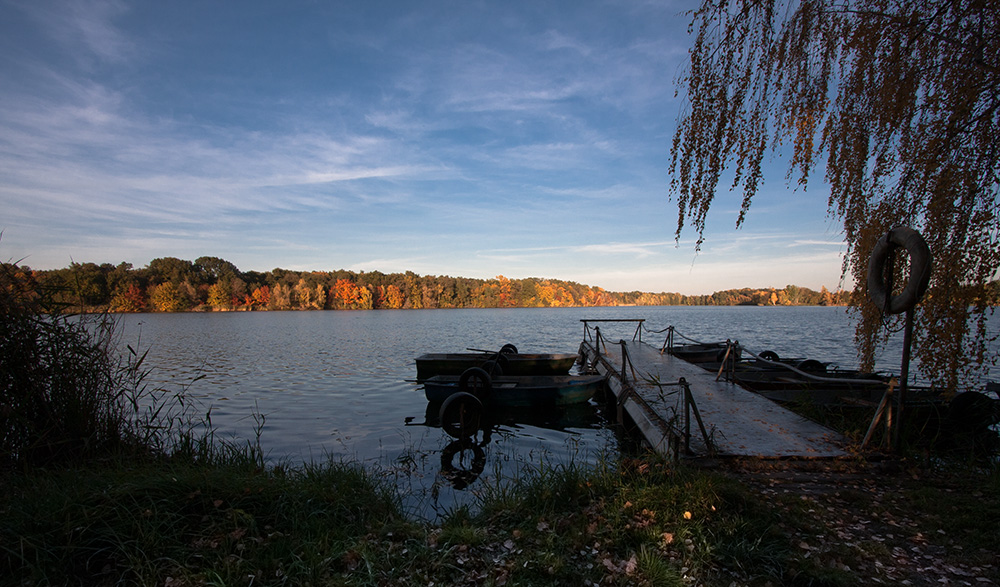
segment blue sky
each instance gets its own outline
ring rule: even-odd
[[[0,258],[42,269],[65,267],[72,262],[130,262],[140,268],[156,257],[222,256],[242,269],[360,270],[488,278],[496,276],[561,278],[617,291],[704,293],[735,287],[838,286],[844,244],[839,224],[826,213],[827,192],[819,181],[803,192],[787,184],[782,160],[775,161],[742,229],[733,230],[740,196],[726,192],[717,195],[702,251],[695,253],[693,231],[675,242],[676,204],[670,199],[669,146],[682,103],[674,96],[689,46],[687,1],[322,2],[318,1],[171,2],[0,0]]]

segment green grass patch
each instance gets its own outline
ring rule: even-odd
[[[133,466],[122,464],[34,473],[7,478],[8,493],[3,508],[5,524],[0,532],[3,554],[0,575],[13,579],[13,583],[71,583],[81,580],[88,583],[162,584],[167,578],[195,583],[247,584],[252,579],[266,584],[279,578],[295,583],[328,582],[351,566],[351,553],[361,550],[369,536],[394,532],[403,537],[415,529],[402,518],[395,495],[377,484],[365,471],[351,465],[333,464],[324,467],[259,469],[251,463],[185,464],[166,462]]]

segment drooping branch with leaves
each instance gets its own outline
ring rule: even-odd
[[[993,0],[705,0],[692,15],[690,65],[681,81],[687,100],[671,148],[672,195],[679,207],[677,237],[689,222],[702,244],[708,211],[720,186],[743,193],[738,228],[743,222],[762,181],[765,155],[788,157],[787,179],[803,186],[820,170],[829,189],[828,211],[842,222],[848,248],[843,268],[856,282],[852,303],[859,317],[856,341],[862,367],[872,367],[875,355],[900,320],[887,318],[868,300],[866,278],[872,247],[894,226],[910,226],[924,234],[935,260],[929,289],[916,314],[915,350],[923,377],[950,389],[977,376],[998,357],[989,355],[987,320],[991,307],[989,283],[1000,270],[1000,225],[997,196],[1000,189],[1000,6]],[[898,262],[893,282],[904,284],[907,266]]]

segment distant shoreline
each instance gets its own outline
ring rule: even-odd
[[[702,296],[667,292],[615,292],[571,281],[543,278],[512,279],[501,275],[488,279],[396,273],[336,271],[291,271],[278,268],[267,272],[243,271],[224,259],[200,256],[195,262],[168,257],[154,259],[145,267],[137,269],[128,263],[113,264],[75,263],[66,268],[53,270],[32,270],[26,266],[9,265],[25,288],[49,295],[57,303],[70,310],[110,311],[116,313],[218,311],[424,309],[563,307],[674,306],[847,306],[852,292],[813,289],[791,285],[780,288],[743,288],[720,291]]]

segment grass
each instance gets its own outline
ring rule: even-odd
[[[367,470],[350,463],[332,462],[323,465],[260,467],[254,455],[221,451],[209,459],[165,458],[144,462],[118,460],[5,474],[0,505],[0,585],[88,584],[187,585],[814,585],[845,586],[871,584],[874,577],[887,584],[934,584],[940,576],[927,577],[927,568],[968,573],[957,577],[982,585],[1000,579],[995,545],[1000,538],[997,470],[874,472],[868,464],[815,466],[789,483],[780,480],[790,465],[778,463],[741,464],[715,471],[673,466],[651,456],[589,466],[537,467],[509,485],[482,487],[483,500],[474,507],[458,507],[436,521],[413,520],[402,513],[400,495]]]
[[[653,461],[643,472],[561,467],[536,471],[496,500],[487,496],[476,514],[460,507],[435,524],[405,519],[397,496],[362,469],[342,462],[320,466],[259,468],[253,459],[239,457],[206,462],[168,460],[138,464],[122,461],[7,476],[1,510],[5,523],[0,533],[0,582],[7,584],[307,584],[320,585],[451,584],[565,585],[572,584],[679,584],[682,566],[706,571],[714,562],[714,553],[740,548],[743,561],[759,559],[766,544],[748,543],[734,533],[708,529],[713,516],[737,528],[761,527],[771,516],[764,511],[740,513],[731,509],[747,505],[743,496],[733,500],[724,478],[676,473]]]
[[[248,461],[185,464],[168,462],[135,465],[119,462],[96,467],[74,468],[7,478],[3,511],[5,522],[0,538],[4,555],[0,573],[13,584],[79,583],[98,584],[162,584],[169,579],[174,584],[226,584],[271,583],[283,576],[296,584],[329,582],[343,565],[348,552],[359,549],[369,533],[384,533],[395,524],[409,529],[398,517],[398,504],[390,493],[375,485],[365,472],[351,465],[263,470]]]

